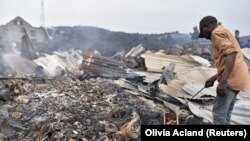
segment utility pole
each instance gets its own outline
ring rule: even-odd
[[[44,27],[45,25],[45,17],[44,13],[45,15],[44,10],[44,0],[41,0],[41,5],[40,18],[40,23],[41,25],[39,26]]]

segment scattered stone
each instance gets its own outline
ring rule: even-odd
[[[22,117],[22,113],[20,112],[13,112],[12,115],[13,118],[20,119]]]
[[[16,100],[17,102],[22,104],[26,104],[30,101],[29,100],[28,96],[18,96]]]

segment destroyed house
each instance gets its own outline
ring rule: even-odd
[[[18,17],[15,18],[7,23],[8,24],[2,25],[0,27],[0,48],[3,49],[12,50],[10,49],[19,51],[21,47],[23,37],[26,36],[32,45],[35,50],[38,50],[45,46],[45,45],[49,38],[48,33],[44,27],[34,27],[22,18],[18,16]]]

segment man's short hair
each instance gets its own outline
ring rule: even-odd
[[[200,31],[199,38],[204,38],[204,36],[202,32],[202,28],[208,25],[208,24],[212,24],[213,23],[217,24],[217,19],[215,17],[211,16],[207,16],[203,17],[200,21],[199,27]]]

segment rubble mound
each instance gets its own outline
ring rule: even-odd
[[[141,98],[128,94],[111,80],[100,78],[92,79],[82,81],[69,79],[53,80],[22,80],[18,79],[8,80],[4,80],[0,82],[0,88],[6,93],[7,90],[10,96],[10,100],[0,100],[1,107],[0,110],[0,137],[4,139],[13,141],[14,140],[41,140],[45,141],[54,140],[62,141],[71,140],[103,140],[107,139],[112,140],[129,140],[134,137],[138,137],[139,133],[135,132],[130,136],[127,135],[131,127],[136,128],[140,128],[134,124],[146,124],[148,125],[163,124],[163,112],[159,109],[150,107]]]

